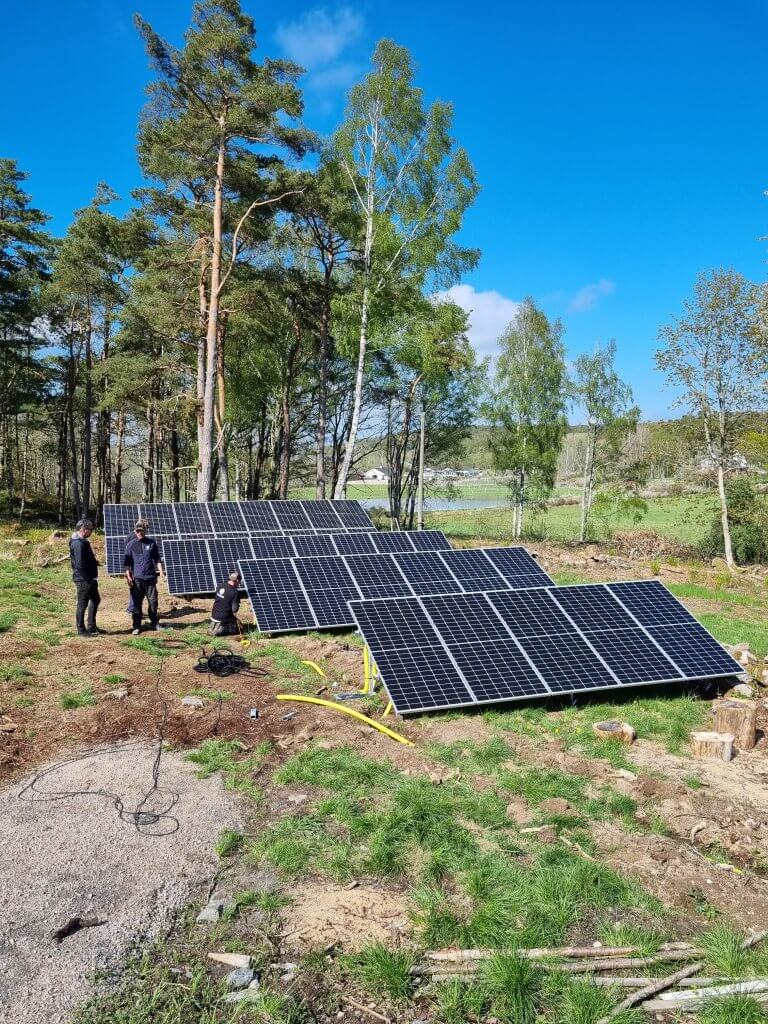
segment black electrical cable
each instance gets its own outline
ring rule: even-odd
[[[69,765],[107,754],[121,753],[127,750],[143,749],[145,745],[139,742],[130,744],[114,744],[60,761],[38,773],[18,794],[18,799],[25,799],[34,802],[60,801],[82,796],[96,796],[111,800],[120,819],[133,825],[140,834],[157,837],[170,835],[179,830],[180,821],[170,813],[179,800],[179,793],[165,790],[159,785],[159,779],[165,731],[169,714],[169,705],[160,692],[160,682],[163,671],[163,659],[161,659],[155,686],[157,698],[163,702],[164,710],[158,729],[158,743],[151,770],[152,784],[133,810],[127,808],[121,796],[102,789],[74,790],[42,790],[38,788],[45,779]],[[167,795],[168,801],[166,806],[158,810],[146,810],[147,803],[155,793]]]

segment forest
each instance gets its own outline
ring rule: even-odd
[[[47,213],[36,206],[23,168],[10,158],[0,160],[0,454],[4,513],[23,518],[30,499],[44,497],[62,523],[88,512],[98,518],[103,502],[284,498],[292,487],[310,487],[317,498],[344,496],[348,482],[375,458],[387,467],[389,516],[395,526],[412,527],[417,520],[421,468],[462,464],[483,438],[474,466],[489,465],[509,486],[512,537],[523,536],[526,516],[551,496],[574,414],[580,443],[568,446],[568,475],[579,477],[582,496],[580,539],[589,536],[591,510],[599,491],[629,508],[659,465],[672,477],[682,464],[708,468],[716,481],[728,534],[726,479],[746,444],[750,469],[766,466],[766,289],[727,269],[703,273],[680,319],[661,330],[657,365],[681,396],[684,429],[659,425],[639,432],[640,411],[631,389],[617,374],[613,340],[568,364],[561,325],[527,298],[499,339],[495,365],[479,360],[468,338],[468,313],[446,298],[446,291],[477,265],[481,252],[460,242],[463,219],[480,191],[470,156],[453,135],[451,103],[425,101],[410,52],[387,38],[376,44],[368,72],[350,89],[343,121],[325,138],[304,122],[300,66],[257,53],[255,25],[236,0],[199,0],[181,48],[173,47],[137,14],[134,25],[145,46],[152,77],[138,128],[137,155],[145,182],[129,197],[120,197],[103,181],[60,239],[47,232]]]

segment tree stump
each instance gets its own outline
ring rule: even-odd
[[[714,704],[714,728],[715,732],[732,734],[734,738],[734,746],[739,750],[748,750],[754,748],[756,741],[756,702],[752,701],[727,699],[719,701]]]
[[[611,739],[629,745],[633,743],[636,737],[636,732],[630,724],[616,720],[610,720],[592,724],[593,731],[598,738],[605,739]]]
[[[692,753],[696,756],[719,758],[727,762],[733,758],[733,748],[734,736],[729,733],[720,733],[712,731],[691,732]]]

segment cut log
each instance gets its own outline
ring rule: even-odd
[[[636,730],[628,723],[615,720],[606,721],[594,723],[592,727],[596,736],[601,739],[609,739],[620,742],[627,745],[631,745],[636,738]]]
[[[768,1000],[768,979],[745,979],[740,981],[694,990],[666,992],[653,999],[647,1001],[642,1004],[644,1009],[648,1011],[665,1011],[670,1012],[677,1009],[699,1008],[709,1001],[715,999],[738,994],[748,995],[757,1001],[762,1002]]]
[[[732,735],[735,748],[739,750],[748,750],[754,748],[756,741],[756,719],[757,707],[755,701],[741,700],[720,700],[714,704],[714,730],[719,733]]]
[[[732,733],[720,733],[712,731],[701,731],[691,733],[691,742],[693,756],[718,758],[727,762],[732,759],[734,738]]]

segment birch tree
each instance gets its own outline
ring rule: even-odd
[[[296,82],[301,69],[289,62],[267,59],[262,65],[254,62],[255,30],[253,20],[242,11],[238,0],[198,0],[193,9],[192,23],[181,50],[164,41],[138,14],[135,20],[158,78],[149,86],[150,101],[140,127],[139,154],[143,170],[151,177],[163,180],[171,192],[192,178],[202,186],[195,190],[202,199],[185,191],[184,202],[203,203],[209,214],[209,245],[201,264],[205,271],[199,287],[206,304],[204,315],[205,340],[202,375],[202,404],[197,499],[204,502],[211,497],[213,436],[223,293],[243,247],[250,220],[257,209],[273,207],[293,191],[282,176],[284,154],[300,156],[314,143],[311,134],[288,123],[302,115],[302,102]]]
[[[426,110],[421,90],[414,85],[415,69],[408,50],[389,40],[381,40],[373,53],[373,70],[350,92],[345,121],[335,135],[334,144],[338,159],[350,183],[361,218],[361,288],[357,358],[350,427],[334,497],[344,497],[359,429],[372,305],[395,276],[411,276],[420,281],[431,275],[447,286],[477,262],[477,252],[461,248],[452,240],[462,223],[464,212],[478,194],[474,171],[465,151],[457,146],[450,134],[453,116],[450,104],[436,101]]]
[[[525,509],[531,502],[542,503],[553,490],[559,455],[568,429],[566,414],[568,397],[564,347],[562,340],[563,328],[559,321],[552,323],[529,297],[521,305],[499,340],[500,353],[496,365],[490,415],[492,425],[491,446],[496,469],[511,473],[510,486],[513,514],[512,535],[516,540],[522,536]]]
[[[694,287],[693,298],[683,303],[683,315],[660,330],[659,337],[665,346],[656,352],[656,363],[679,393],[676,403],[690,410],[700,421],[708,465],[716,472],[725,558],[729,568],[735,565],[730,529],[726,479],[737,441],[744,428],[747,413],[765,404],[768,377],[765,326],[760,314],[761,290],[733,269],[718,269],[701,274]]]
[[[621,440],[635,430],[639,417],[639,409],[634,405],[631,387],[621,380],[614,366],[616,344],[613,340],[604,348],[597,348],[593,354],[582,354],[576,359],[572,391],[573,398],[584,409],[586,416],[586,441],[584,459],[579,539],[583,542],[588,538],[590,519],[600,472],[615,465],[620,455]]]

